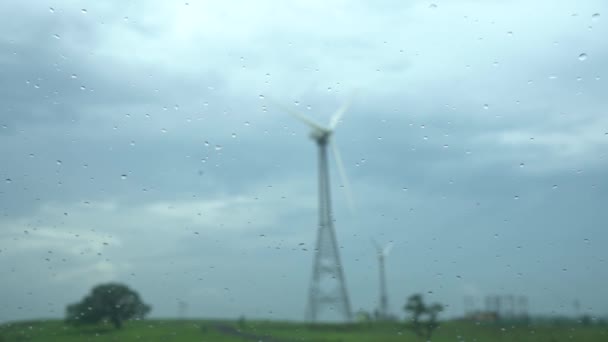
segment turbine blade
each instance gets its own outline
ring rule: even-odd
[[[352,93],[344,103],[333,115],[330,120],[329,127],[329,129],[333,131],[346,111],[347,111],[351,104],[355,94],[355,92]]]
[[[380,246],[376,240],[372,238],[371,237],[371,241],[376,250],[377,250],[378,254],[380,254],[381,250],[382,250]]]
[[[266,97],[265,100],[269,102],[273,106],[291,115],[303,122],[312,128],[316,130],[324,132],[328,131],[328,129],[322,126],[313,120],[309,118],[303,114],[297,111],[291,109],[283,105],[282,105],[275,101]]]
[[[349,182],[347,177],[345,171],[339,151],[336,146],[332,139],[330,143],[331,144],[332,150],[337,166],[340,177],[343,185],[349,208],[353,214],[355,212],[355,208],[351,190]]]
[[[394,244],[390,242],[383,248],[382,252],[384,256],[388,256],[393,247]]]

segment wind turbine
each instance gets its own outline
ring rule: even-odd
[[[390,242],[383,247],[379,245],[376,241],[372,239],[372,242],[376,250],[379,263],[380,294],[379,318],[383,320],[388,318],[388,300],[386,283],[385,264],[385,259],[389,254],[392,248],[393,244]]]
[[[327,127],[323,126],[306,116],[298,112],[271,101],[273,105],[292,115],[307,125],[312,129],[310,136],[316,143],[318,148],[318,199],[319,219],[315,252],[314,256],[312,277],[309,290],[308,306],[306,316],[309,321],[314,322],[319,319],[319,314],[325,309],[329,309],[342,316],[345,321],[352,321],[352,313],[344,276],[343,266],[340,260],[338,243],[336,237],[331,209],[330,186],[328,155],[328,144],[331,147],[347,197],[349,206],[353,208],[352,199],[349,186],[339,152],[331,138],[338,123],[350,105],[350,101],[345,102],[333,115]]]

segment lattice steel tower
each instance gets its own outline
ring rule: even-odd
[[[347,321],[352,320],[352,314],[344,277],[344,273],[339,254],[339,250],[332,218],[330,192],[330,183],[327,153],[327,146],[331,131],[314,131],[312,137],[317,141],[319,157],[319,221],[316,246],[313,264],[313,270],[309,293],[307,313],[307,319],[312,322],[317,321],[321,312],[328,309],[340,315]]]

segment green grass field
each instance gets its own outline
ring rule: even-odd
[[[74,327],[65,325],[61,320],[10,323],[0,325],[0,342],[17,341],[53,342],[58,341],[174,341],[257,341],[276,342],[299,341],[355,341],[423,341],[399,323],[384,323],[340,325],[320,325],[312,326],[301,323],[272,322],[252,321],[240,326],[236,322],[196,320],[151,320],[127,322],[122,330],[115,330],[109,326],[100,326]],[[576,325],[564,326],[504,326],[496,324],[488,324],[484,325],[466,322],[446,322],[441,325],[432,338],[433,342],[461,341],[550,342],[572,341],[597,342],[608,342],[608,327],[602,326],[585,327]]]

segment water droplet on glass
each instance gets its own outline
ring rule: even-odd
[[[483,107],[484,110],[488,110],[489,109],[489,105],[488,104],[484,104]]]
[[[598,21],[600,18],[600,13],[594,13],[592,16],[592,20],[594,21]]]
[[[429,5],[429,8],[434,9],[436,9],[438,7],[437,4],[432,3],[432,4]]]
[[[236,138],[237,137],[236,133],[232,133],[231,136],[232,138]]]
[[[220,151],[222,148],[222,146],[220,145],[215,145],[215,149],[216,151]]]
[[[579,61],[585,61],[588,57],[586,53],[580,53],[578,57]]]
[[[54,34],[53,36],[54,38],[60,40],[58,39],[62,39],[61,38],[59,34]]]
[[[86,87],[83,85],[81,85],[80,88],[82,90],[86,90]]]
[[[245,122],[244,123],[245,126],[250,126],[250,122],[247,121]]]
[[[511,35],[512,37],[513,33],[512,31],[508,31],[507,33],[510,37]]]
[[[49,11],[50,13],[54,13],[55,11],[56,10],[52,7],[49,7]]]
[[[161,133],[167,133],[167,129],[163,128],[161,129]]]
[[[58,165],[62,165],[62,161],[60,160],[56,160],[56,164]]]
[[[12,181],[12,179],[10,178],[6,178],[5,181],[7,183],[11,183]]]
[[[525,166],[525,162],[524,164],[523,162],[519,164],[519,167],[522,168]]]
[[[515,195],[514,198],[514,200],[519,200],[519,196],[517,195]]]
[[[78,75],[77,77],[77,74],[72,74],[71,77],[73,79],[77,79]]]
[[[265,98],[264,95],[260,94],[259,97],[259,98],[263,100]]]
[[[552,189],[557,189],[558,187],[558,185],[554,185],[553,184]]]
[[[123,180],[127,179],[127,174],[122,174],[121,177],[122,181]]]
[[[86,14],[87,14],[88,10],[87,12],[87,9],[83,9],[85,8],[81,9],[81,13]]]

